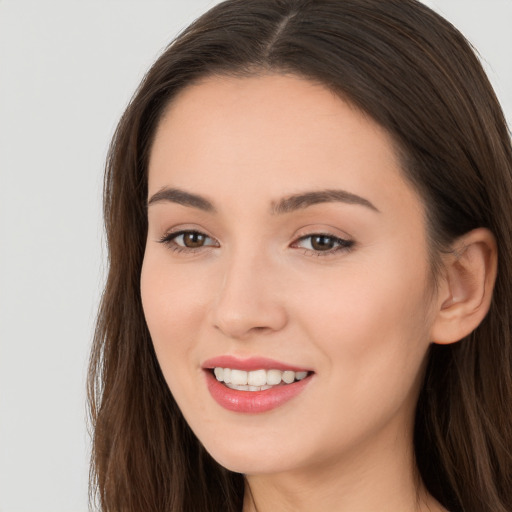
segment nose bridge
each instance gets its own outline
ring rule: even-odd
[[[243,338],[255,333],[269,333],[282,329],[287,322],[285,306],[277,284],[279,271],[275,260],[258,242],[233,248],[225,260],[217,296],[213,309],[213,320],[214,326],[228,336],[234,338]]]

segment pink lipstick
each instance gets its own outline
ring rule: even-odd
[[[313,374],[311,370],[265,358],[255,357],[247,359],[241,359],[231,356],[221,356],[205,361],[201,367],[205,370],[206,382],[210,393],[217,403],[228,410],[243,413],[262,413],[281,406],[302,392],[310,382]]]

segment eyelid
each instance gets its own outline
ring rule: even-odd
[[[301,237],[292,243],[291,247],[302,249],[307,253],[313,254],[319,256],[324,256],[332,254],[341,251],[347,251],[351,249],[354,244],[353,240],[346,239],[338,237],[325,233],[312,233],[312,234]],[[308,248],[300,247],[298,244],[303,241],[314,238],[315,237],[322,237],[331,239],[337,245],[330,249],[325,250],[321,250],[312,248]]]
[[[172,229],[165,232],[163,236],[156,241],[175,251],[182,252],[193,253],[198,251],[205,250],[220,246],[219,242],[213,237],[209,235],[204,231],[200,229],[192,227],[188,228],[181,227]],[[206,243],[198,247],[187,247],[187,246],[178,244],[175,240],[181,236],[186,235],[187,234],[197,234],[203,236],[208,240],[215,242],[213,243]]]
[[[353,240],[354,238],[350,233],[339,228],[333,225],[324,223],[311,223],[303,226],[295,231],[293,238],[296,239],[314,235],[319,235],[330,236],[336,238],[348,240]]]
[[[342,231],[334,226],[313,224],[303,227],[297,231],[290,246],[290,247],[303,250],[305,255],[312,256],[332,256],[336,253],[343,252],[347,252],[353,249],[355,242],[354,238],[346,232]],[[313,248],[301,247],[299,244],[304,241],[314,237],[325,237],[331,239],[336,245],[330,249],[324,250],[318,250]]]

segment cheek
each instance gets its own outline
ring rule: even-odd
[[[390,250],[368,255],[347,259],[345,264],[338,269],[328,270],[312,279],[308,276],[297,273],[294,280],[298,283],[290,297],[297,297],[294,307],[302,313],[293,316],[308,318],[312,330],[322,331],[324,339],[356,340],[366,340],[366,344],[357,343],[353,347],[357,352],[367,344],[379,344],[381,339],[393,332],[397,334],[412,335],[424,331],[428,323],[429,309],[427,264],[421,264],[423,253],[412,255]]]
[[[313,340],[325,360],[330,362],[328,369],[332,389],[337,389],[345,403],[345,410],[356,410],[364,405],[374,410],[383,405],[382,396],[387,398],[389,411],[398,408],[408,396],[415,395],[424,359],[429,346],[429,331],[430,303],[428,299],[426,271],[421,265],[411,266],[395,257],[388,265],[381,258],[381,265],[373,270],[371,266],[353,267],[335,282],[326,283],[309,294],[307,307],[297,302],[295,308],[302,308],[302,315],[294,315],[302,319],[302,329],[308,331],[308,338]],[[296,297],[304,295],[297,291]],[[342,391],[350,390],[350,394]]]
[[[166,379],[179,375],[184,367],[183,363],[188,357],[193,348],[201,318],[200,312],[204,311],[204,304],[207,294],[204,280],[198,278],[192,279],[183,268],[169,265],[165,257],[147,253],[144,260],[141,276],[141,293],[143,309],[156,354]]]

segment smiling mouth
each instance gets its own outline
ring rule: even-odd
[[[241,391],[265,391],[280,386],[285,386],[303,380],[312,372],[304,371],[299,371],[271,369],[261,369],[250,371],[228,368],[216,367],[211,370],[215,376],[216,380],[222,383],[228,388]]]

